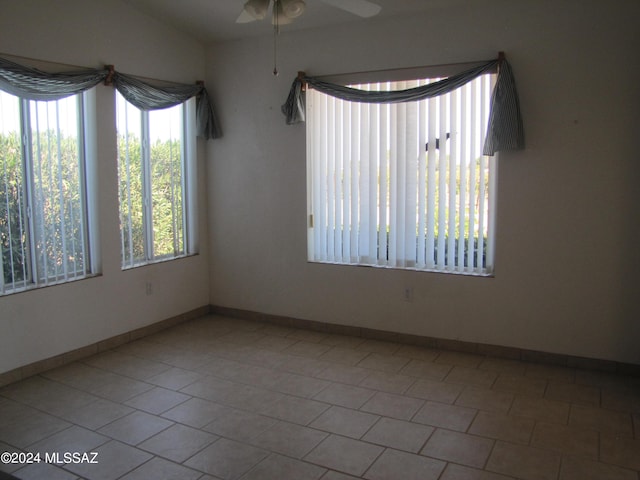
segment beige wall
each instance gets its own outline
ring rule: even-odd
[[[639,200],[638,135],[640,95],[639,35],[636,23],[640,7],[635,0],[594,1],[486,0],[474,8],[434,11],[426,15],[292,34],[285,30],[280,39],[280,77],[273,78],[271,40],[265,37],[204,47],[189,37],[154,21],[118,1],[76,0],[0,0],[0,53],[93,67],[109,63],[122,72],[189,83],[204,77],[217,105],[225,134],[222,140],[199,143],[201,255],[128,271],[120,271],[112,89],[98,86],[98,193],[102,275],[92,279],[0,297],[0,373],[210,304],[357,326],[636,363],[640,363],[640,331],[637,270],[640,266]],[[306,260],[306,195],[304,126],[286,127],[279,109],[297,70],[320,74],[404,67],[493,58],[500,49],[505,51],[516,73],[525,122],[527,150],[500,156],[497,264],[495,278],[476,278],[430,273],[310,264]],[[413,303],[403,301],[404,287],[414,288]],[[145,282],[153,282],[153,295],[145,296]]]
[[[111,87],[97,86],[96,93],[98,115],[97,136],[97,185],[99,236],[101,247],[102,276],[81,281],[0,297],[0,373],[78,348],[205,306],[209,304],[207,241],[202,241],[201,255],[125,271],[120,270],[120,240],[119,235],[115,138],[114,91]],[[191,83],[204,77],[204,48],[191,38],[149,19],[117,1],[57,0],[0,1],[0,55],[9,54],[80,66],[97,67],[112,63],[119,71],[153,78]],[[201,232],[206,235],[205,166],[205,142],[198,143],[201,214]],[[152,282],[153,293],[147,297],[144,290],[147,282]]]
[[[226,135],[223,139],[209,144],[210,299],[213,304],[305,319],[640,364],[640,325],[637,271],[640,266],[638,131],[640,120],[640,39],[637,26],[640,6],[635,0],[593,1],[546,0],[516,1],[493,0],[475,3],[475,7],[436,10],[426,15],[373,21],[323,30],[281,34],[279,41],[280,77],[273,78],[271,41],[267,37],[218,44],[208,48],[208,76]],[[516,75],[526,130],[527,150],[499,156],[497,253],[495,278],[480,278],[430,273],[306,263],[305,126],[285,126],[279,108],[298,69],[317,75],[493,59],[501,49],[506,52]],[[414,302],[403,301],[404,287],[414,288]]]

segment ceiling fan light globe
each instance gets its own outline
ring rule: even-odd
[[[257,20],[261,20],[265,18],[267,14],[270,0],[249,0],[245,3],[244,8],[245,12]]]
[[[284,15],[289,18],[295,18],[300,16],[305,11],[306,3],[302,0],[280,0],[279,4],[281,4]]]
[[[274,9],[272,19],[272,24],[276,26],[276,19],[277,21],[277,25],[286,25],[292,23],[292,18],[287,16],[284,11],[282,3],[283,2],[279,1],[274,5]]]

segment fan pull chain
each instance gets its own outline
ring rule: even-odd
[[[273,75],[278,77],[277,60],[277,37],[279,33],[279,23],[278,12],[279,0],[274,0],[273,7],[273,22],[274,28],[273,51],[273,64],[274,62]]]
[[[278,76],[277,61],[277,32],[274,32],[274,45],[273,64],[274,62],[273,74],[274,76]]]

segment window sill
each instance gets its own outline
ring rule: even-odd
[[[51,287],[55,287],[100,277],[102,276],[102,273],[97,273],[95,274],[89,274],[71,279],[52,282],[44,284],[31,284],[27,286],[5,291],[6,292],[0,292],[0,298],[10,296],[17,294],[26,293]]]
[[[173,257],[160,258],[148,261],[140,262],[136,263],[133,265],[122,266],[120,270],[125,271],[131,270],[142,267],[166,263],[183,259],[194,257],[199,255],[199,253],[191,253],[189,254],[181,255]]]
[[[324,261],[312,260],[308,260],[308,263],[314,264],[353,267],[360,267],[387,270],[395,270],[430,273],[443,274],[447,274],[459,276],[477,277],[484,278],[495,278],[495,272],[475,272],[426,268],[383,265],[375,265],[363,263],[348,263]]]

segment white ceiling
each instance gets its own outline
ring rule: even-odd
[[[159,20],[191,34],[204,43],[237,39],[245,37],[269,34],[273,28],[269,20],[258,21],[246,24],[235,23],[243,7],[245,0],[124,0],[122,1]],[[352,22],[361,22],[367,20],[326,4],[321,0],[306,0],[307,7],[305,13],[291,24],[281,27],[282,31],[307,29]],[[413,14],[447,6],[476,2],[479,0],[370,0],[383,7],[377,18]]]

